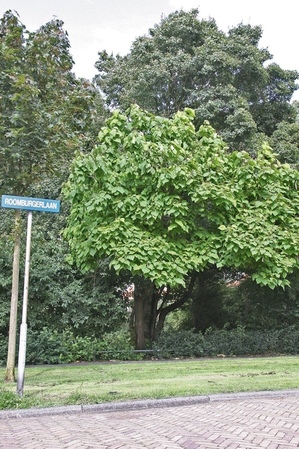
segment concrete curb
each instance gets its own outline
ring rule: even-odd
[[[299,398],[299,389],[294,389],[290,390],[269,391],[249,392],[220,394],[185,397],[181,397],[161,399],[154,399],[116,402],[88,405],[62,406],[56,407],[10,410],[4,410],[0,411],[0,420],[11,418],[20,418],[35,417],[49,415],[77,414],[84,413],[102,413],[119,411],[138,410],[145,409],[182,406],[198,404],[204,404],[223,401],[241,400],[274,399],[284,398],[290,396]]]

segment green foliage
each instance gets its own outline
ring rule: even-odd
[[[0,410],[9,409],[15,409],[20,408],[20,407],[22,400],[19,396],[12,392],[7,390],[4,388],[0,388]]]
[[[143,355],[139,353],[134,353],[134,346],[131,339],[130,333],[124,330],[120,330],[104,335],[102,339],[99,342],[97,349],[96,358],[99,360],[141,360],[143,357]]]
[[[153,346],[154,356],[167,359],[171,358],[184,357],[244,356],[286,354],[299,354],[299,332],[297,326],[289,326],[282,329],[262,330],[247,330],[243,327],[239,327],[233,330],[208,330],[205,334],[188,331],[163,331]],[[145,353],[135,353],[128,331],[121,330],[106,334],[100,339],[76,336],[68,330],[61,332],[44,327],[39,333],[29,330],[27,346],[27,363],[33,365],[70,363],[82,361],[109,360],[140,360],[144,358]],[[0,351],[3,346],[1,341]]]
[[[70,330],[65,330],[61,332],[55,329],[44,328],[38,332],[29,330],[28,335],[27,364],[49,364],[68,363],[82,361],[94,361],[99,348],[99,341],[98,339],[86,336],[83,337],[74,335]]]
[[[49,214],[36,214],[33,219],[31,255],[29,301],[28,310],[28,327],[37,332],[46,327],[53,328],[53,322],[58,330],[71,329],[74,334],[80,336],[98,337],[117,328],[127,320],[127,304],[116,289],[117,283],[113,272],[109,270],[108,261],[99,261],[96,268],[93,272],[84,275],[66,262],[65,258],[68,248],[65,242],[61,239],[60,230],[64,223],[65,211],[63,211],[53,219]],[[12,214],[0,209],[0,235],[0,244],[1,248],[0,255],[0,334],[8,335],[8,328],[10,304],[11,280],[13,245],[10,230],[10,221]],[[24,277],[24,257],[21,257],[20,296],[22,292]],[[26,234],[22,236],[22,254],[24,254]],[[21,303],[18,317],[21,317]]]
[[[74,162],[69,180],[63,192],[71,207],[65,235],[69,242],[73,261],[84,270],[92,269],[100,258],[109,257],[111,266],[118,272],[125,271],[152,280],[158,286],[169,285],[174,286],[185,285],[186,276],[193,272],[200,272],[209,266],[240,268],[249,270],[255,282],[271,287],[288,285],[287,277],[299,264],[297,256],[299,244],[299,225],[297,217],[299,211],[298,172],[277,161],[268,145],[263,145],[255,159],[244,152],[229,153],[223,141],[207,123],[196,132],[193,123],[194,112],[189,109],[178,113],[171,119],[153,116],[133,105],[125,115],[116,110],[100,133],[98,144],[89,155],[79,154]]]
[[[189,302],[186,302],[183,306],[175,310],[171,313],[168,314],[164,324],[163,329],[166,331],[174,331],[188,330],[192,329],[192,320],[190,310],[190,306]]]
[[[299,123],[298,121],[295,123],[291,123],[281,122],[278,126],[276,130],[272,135],[271,140],[271,144],[278,157],[281,162],[285,163],[289,163],[290,165],[298,170],[299,168]]]
[[[103,111],[99,104],[99,94],[87,80],[77,80],[71,71],[73,63],[69,50],[70,45],[67,34],[64,30],[62,21],[54,19],[33,33],[28,33],[16,14],[7,10],[0,22],[0,94],[1,98],[0,113],[0,193],[25,194],[30,186],[43,178],[45,174],[50,176],[54,172],[64,173],[67,166],[67,159],[71,157],[76,149],[88,147],[97,133],[99,126],[99,117],[95,117],[97,111]]]
[[[190,331],[163,332],[159,338],[155,343],[155,348],[160,350],[156,353],[162,358],[187,357],[197,357],[232,356],[288,354],[299,354],[299,331],[294,325],[280,330],[256,331],[247,331],[242,326],[234,330],[212,330],[203,335],[201,333],[197,334]]]
[[[216,270],[214,266],[200,273],[191,297],[192,301],[189,310],[189,329],[192,329],[196,332],[204,332],[208,327],[221,328],[228,322],[230,322],[230,318],[225,308],[225,293],[223,286],[224,272],[221,270]]]
[[[68,355],[66,344],[65,346],[66,336],[70,337],[70,334],[65,335],[62,331],[61,333],[56,330],[44,328],[40,331],[36,331],[28,330],[27,341],[26,360],[28,364],[54,364],[61,363],[64,356]]]
[[[0,366],[3,366],[6,360],[7,354],[8,338],[4,334],[0,333]]]
[[[114,329],[126,320],[127,314],[125,300],[117,293],[115,281],[113,274],[109,272],[107,261],[100,261],[95,269],[90,273],[84,275],[73,267],[69,266],[65,259],[65,255],[68,249],[65,242],[56,240],[57,236],[56,232],[46,237],[40,228],[41,234],[37,235],[32,250],[30,298],[28,320],[29,325],[38,330],[45,326],[51,326],[54,321],[57,329],[71,329],[76,335],[84,336],[97,337]],[[40,241],[45,242],[41,248]]]
[[[259,100],[253,107],[253,116],[255,117],[258,128],[269,136],[274,132],[278,124],[284,121],[288,123],[294,122],[296,118],[296,109],[290,102],[292,95],[298,88],[296,81],[298,78],[298,72],[287,70],[283,70],[278,64],[272,63],[266,69],[267,81],[263,89],[259,93]]]
[[[223,354],[229,356],[233,355],[237,356],[250,355],[285,354],[298,354],[299,350],[299,333],[297,328],[294,326],[278,330],[272,330],[246,331],[242,327],[232,331],[218,331],[212,332],[205,337],[211,355]]]
[[[60,332],[56,329],[46,328],[46,327],[39,331],[33,331],[29,329],[28,333],[27,350],[27,357],[26,359],[28,364],[52,364],[69,363],[83,361],[106,360],[138,360],[142,359],[143,355],[133,351],[134,347],[131,341],[129,331],[121,330],[105,334],[100,338],[76,335],[69,330],[64,330]]]
[[[3,240],[0,237],[0,265],[1,269],[0,274],[0,331],[4,333],[7,331],[8,318],[10,306],[11,275],[12,267],[12,247],[11,242],[7,241],[4,236]]]
[[[195,333],[202,332],[211,327],[218,329],[223,327],[227,322],[234,323],[231,311],[227,305],[228,301],[232,308],[239,297],[237,293],[226,302],[226,289],[223,287],[224,283],[224,271],[215,269],[215,266],[211,266],[198,274],[192,291],[189,296],[188,301],[179,309],[172,312],[167,316],[163,329],[168,331],[175,330],[193,330]]]
[[[299,287],[298,280],[298,275],[292,275],[288,279],[291,285],[282,289],[278,287],[271,289],[266,286],[260,286],[249,279],[242,282],[238,288],[223,288],[222,293],[222,308],[225,312],[226,319],[233,328],[240,325],[252,330],[257,330],[280,329],[294,325],[298,322],[299,310],[299,300],[298,291]]]
[[[202,357],[204,354],[204,338],[202,334],[198,333],[197,334],[190,331],[170,331],[168,332],[163,332],[156,342],[154,343],[154,347],[156,350],[159,358],[191,357]]]
[[[257,328],[293,324],[298,316],[296,294],[288,289],[271,293],[267,287],[283,286],[289,282],[289,274],[297,267],[298,239],[298,175],[276,161],[270,149],[261,145],[264,134],[272,135],[271,143],[280,160],[298,168],[298,124],[294,122],[299,105],[288,103],[296,87],[297,72],[283,70],[276,64],[265,64],[270,58],[269,52],[259,47],[261,28],[241,25],[234,28],[226,35],[219,30],[213,20],[198,20],[198,10],[171,14],[133,44],[131,53],[124,58],[109,56],[104,52],[99,54],[97,82],[111,107],[128,108],[133,101],[153,112],[168,117],[185,106],[193,107],[169,120],[146,113],[133,106],[126,115],[116,111],[102,131],[98,143],[96,138],[105,112],[99,91],[87,80],[77,80],[71,72],[73,61],[69,52],[70,44],[62,22],[56,18],[33,33],[28,33],[16,14],[8,11],[0,21],[0,192],[59,198],[61,184],[68,174],[69,158],[80,148],[66,192],[72,206],[67,234],[72,246],[74,261],[89,272],[83,274],[63,260],[68,249],[60,235],[67,209],[54,221],[42,214],[34,218],[29,305],[29,325],[38,342],[53,354],[33,346],[32,360],[43,360],[47,363],[58,363],[63,355],[65,361],[84,358],[92,360],[96,349],[88,350],[100,337],[118,328],[126,319],[126,304],[115,292],[120,282],[108,268],[109,262],[118,274],[149,278],[162,288],[166,283],[182,290],[192,271],[200,272],[199,281],[214,266],[246,269],[263,288],[251,298],[243,292],[234,304],[220,298],[221,291],[196,282],[191,309],[183,324],[201,330],[211,325],[221,327],[225,321]],[[12,242],[10,231],[12,227],[11,213],[2,210],[0,222],[0,362],[5,359],[10,297]],[[245,153],[235,152],[228,156],[224,143],[207,124],[195,131],[207,118],[233,149],[242,148],[256,155],[257,159],[250,159]],[[173,290],[164,305],[181,304]],[[117,359],[119,352],[116,348],[112,356]],[[126,348],[125,337],[120,346]],[[93,153],[85,155],[95,145]]]
[[[73,63],[69,50],[70,45],[67,34],[63,28],[63,22],[56,18],[32,33],[28,33],[15,12],[7,11],[0,21],[0,193],[30,196],[30,191],[54,174],[59,175],[60,180],[67,176],[69,160],[78,148],[86,149],[91,144],[98,130],[99,118],[94,116],[99,109],[99,94],[88,81],[77,80],[71,71]],[[17,283],[19,276],[19,255],[14,261],[12,303],[9,329],[10,339],[6,378],[12,380],[14,376],[13,369],[15,338],[17,331],[17,318],[16,314],[18,298]],[[6,301],[8,276],[4,264],[5,279],[0,278],[0,302],[4,298],[5,304],[4,313],[7,314]],[[19,254],[19,241],[20,229],[15,229],[15,254]],[[55,198],[60,194],[57,187]],[[47,287],[43,285],[40,292]],[[50,260],[44,257],[43,262]]]
[[[180,11],[171,14],[149,30],[148,34],[138,38],[134,41],[129,54],[124,57],[109,55],[104,51],[99,53],[99,59],[96,65],[99,72],[95,79],[101,90],[105,93],[108,106],[125,110],[133,103],[155,114],[169,117],[185,107],[192,107],[196,112],[196,126],[202,125],[208,119],[212,125],[233,149],[242,149],[252,152],[264,134],[270,136],[280,121],[293,122],[296,114],[295,109],[289,102],[296,88],[297,72],[284,70],[277,65],[269,62],[272,57],[268,50],[260,46],[262,27],[240,24],[234,27],[226,34],[217,28],[214,19],[199,19],[197,8],[188,12]]]

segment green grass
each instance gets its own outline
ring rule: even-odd
[[[298,388],[299,384],[299,356],[282,357],[240,358],[182,360],[166,361],[118,362],[26,367],[25,374],[24,396],[20,399],[15,393],[17,385],[3,382],[5,369],[0,368],[0,408],[25,408],[39,406],[45,406],[101,403],[106,401],[159,398],[194,395],[206,395],[216,393],[276,390]]]

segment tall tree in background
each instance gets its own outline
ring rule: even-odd
[[[53,20],[33,33],[28,33],[15,12],[7,11],[2,18],[0,25],[0,194],[27,195],[31,185],[38,182],[46,176],[67,172],[68,161],[76,149],[89,146],[93,141],[97,124],[97,112],[100,106],[99,95],[87,80],[77,80],[72,72],[73,61],[69,51],[70,46],[67,34],[63,28],[63,21]],[[14,233],[15,237],[9,342],[6,380],[14,380],[19,267],[20,247],[20,213],[16,212]]]
[[[272,146],[277,154],[280,161],[285,163],[289,163],[290,165],[298,170],[299,168],[299,102],[295,100],[292,104],[296,111],[296,119],[294,123],[289,123],[284,121],[279,124],[277,128],[272,135],[270,142]]]
[[[185,107],[192,107],[196,112],[196,122],[197,127],[207,120],[233,149],[244,149],[252,152],[265,135],[270,136],[281,121],[292,122],[295,116],[295,109],[289,104],[296,87],[297,72],[282,69],[276,64],[266,64],[272,59],[268,50],[258,46],[263,33],[261,27],[240,24],[226,34],[219,30],[214,20],[198,20],[198,10],[194,9],[189,12],[180,11],[171,14],[149,30],[148,35],[137,38],[133,43],[130,53],[125,57],[109,55],[104,51],[99,53],[99,58],[96,64],[99,73],[96,77],[96,81],[106,96],[107,104],[112,108],[118,107],[124,110],[134,103],[151,112],[168,117]]]

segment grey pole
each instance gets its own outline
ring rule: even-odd
[[[26,353],[27,331],[27,314],[28,304],[29,282],[30,258],[31,237],[32,221],[32,210],[28,211],[27,231],[26,248],[25,271],[24,286],[23,297],[22,320],[20,328],[19,352],[18,359],[18,366],[17,389],[17,394],[21,397],[23,396],[24,380],[25,369]]]

